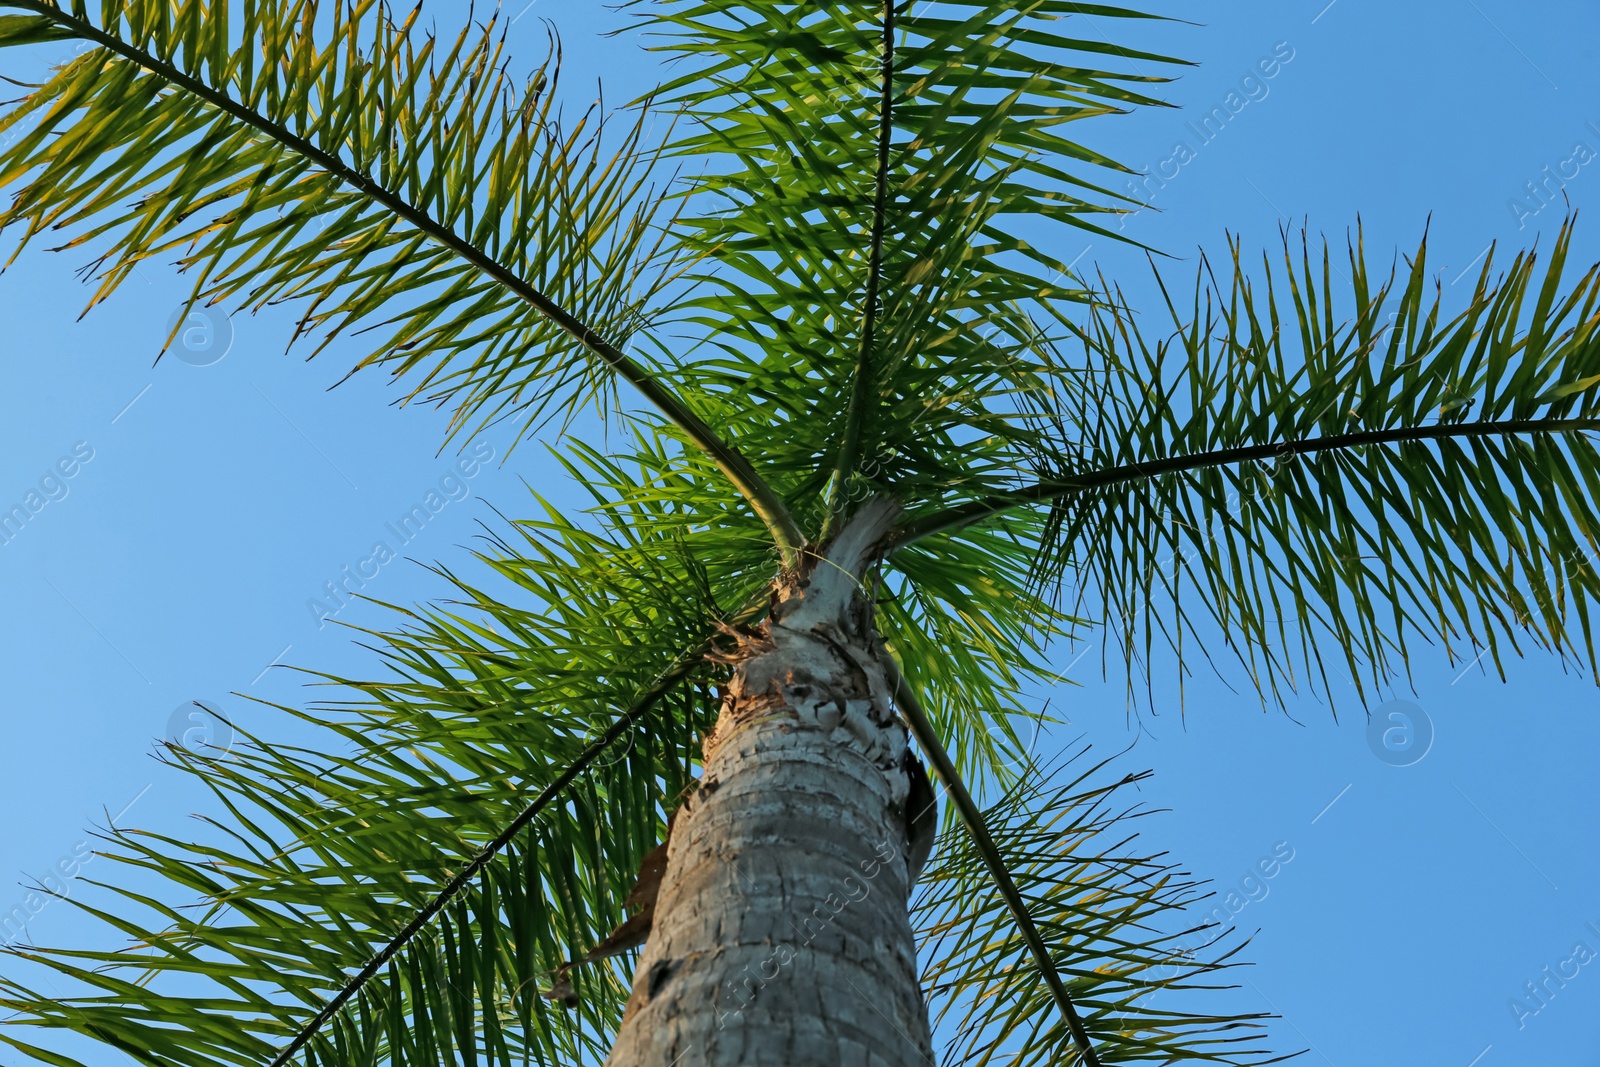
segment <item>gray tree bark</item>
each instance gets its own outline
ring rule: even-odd
[[[908,904],[910,884],[906,806],[911,787],[906,732],[894,713],[860,577],[893,516],[893,506],[873,501],[836,537],[825,556],[775,585],[772,611],[763,625],[737,634],[738,650],[727,658],[733,669],[715,731],[707,738],[701,785],[675,817],[649,941],[638,965],[622,1027],[608,1063],[620,1067],[905,1067],[933,1063],[926,1006],[919,986]]]

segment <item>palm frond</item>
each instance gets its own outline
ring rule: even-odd
[[[899,668],[891,658],[888,662],[891,687],[911,733],[927,756],[987,873],[995,890],[1011,914],[1019,934],[1031,954],[1037,968],[1072,1039],[1075,1052],[1087,1067],[1101,1067],[1102,1061],[1045,942],[983,815],[940,739],[914,690],[910,687]]]
[[[1108,761],[1088,765],[1084,747],[1054,767],[1034,767],[982,815],[1050,953],[1049,960],[1081,1012],[1087,1036],[1103,1063],[1200,1062],[1243,1065],[1276,1062],[1265,1047],[1260,1015],[1206,1015],[1168,1006],[1174,992],[1188,997],[1230,987],[1221,982],[1241,945],[1225,931],[1186,922],[1185,910],[1205,897],[1202,886],[1162,856],[1138,852],[1130,823],[1150,813],[1121,799],[1122,790],[1149,776],[1137,773],[1103,785]],[[939,839],[934,861],[920,880],[913,913],[925,954],[924,980],[939,1027],[948,1033],[944,1061],[953,1064],[1079,1064],[1087,1062],[1053,1003],[1051,988],[1009,906],[995,886],[982,850],[964,827],[951,827]]]
[[[1079,637],[1088,623],[1059,611],[1039,591],[1032,568],[1043,523],[1039,516],[1015,512],[998,521],[941,540],[935,552],[913,545],[901,549],[883,575],[878,626],[915,692],[928,694],[929,714],[938,733],[950,749],[961,774],[976,781],[1009,781],[1026,759],[1031,738],[1018,733],[1030,691],[1057,678],[1050,666],[1052,643]]]
[[[625,351],[681,268],[662,245],[664,191],[652,184],[659,150],[648,141],[643,110],[616,136],[598,107],[567,124],[556,107],[557,55],[516,85],[495,22],[440,39],[419,30],[420,5],[399,23],[379,3],[246,3],[236,14],[221,0],[113,0],[93,19],[81,3],[65,9],[53,0],[3,0],[0,9],[27,11],[0,22],[0,46],[41,45],[71,37],[90,46],[0,117],[0,131],[30,119],[34,125],[0,154],[0,186],[15,190],[0,227],[21,229],[19,248],[48,231],[72,234],[61,249],[89,245],[99,249],[86,272],[99,282],[90,305],[108,296],[143,260],[168,255],[196,278],[191,301],[234,301],[252,310],[287,301],[302,305],[296,336],[321,333],[313,355],[341,334],[373,330],[379,339],[355,369],[378,366],[414,380],[406,397],[455,406],[452,433],[470,435],[496,419],[520,417],[523,430],[606,394],[612,372],[630,383],[714,460],[770,525],[781,548],[793,552],[804,540],[771,488],[662,378]]]
[[[409,613],[406,628],[369,637],[392,670],[388,679],[339,683],[351,697],[293,715],[324,730],[314,747],[278,745],[256,738],[223,760],[174,749],[172,763],[208,784],[228,813],[197,842],[119,829],[108,836],[108,855],[123,867],[108,908],[77,903],[131,939],[120,950],[22,949],[16,955],[86,990],[63,997],[10,978],[0,983],[0,1006],[15,1013],[6,1023],[87,1033],[150,1063],[265,1063],[303,1039],[297,1058],[309,1063],[470,1062],[516,1055],[541,1064],[601,1056],[627,997],[626,975],[616,967],[585,968],[571,976],[579,1003],[573,1014],[540,998],[560,965],[589,951],[626,917],[622,905],[643,857],[660,839],[666,814],[689,784],[717,705],[710,666],[699,654],[719,618],[716,596],[744,598],[765,584],[771,560],[750,517],[736,537],[713,529],[695,539],[642,492],[595,530],[551,513],[493,536],[483,559],[515,595],[493,594],[443,570],[461,595],[455,605]],[[2,1033],[0,1040],[49,1059],[54,1054]],[[650,714],[620,730],[618,716],[637,714],[643,696]],[[361,983],[350,976],[382,953],[380,965]],[[529,817],[527,802],[543,792],[553,799]],[[342,992],[346,1000],[330,1019],[324,1009]],[[595,760],[596,740],[618,738]]]
[[[1114,500],[1080,522],[1072,478],[1140,462],[1158,436],[1100,442],[1093,461],[1063,432],[1106,403],[1110,436],[1147,368],[1110,342],[1131,336],[1115,303],[1078,328],[1068,306],[1094,299],[1060,251],[1021,237],[1023,229],[1095,234],[1123,199],[1088,177],[1118,168],[1061,131],[1067,122],[1158,103],[1139,64],[1173,62],[1074,33],[1080,23],[1147,17],[1124,7],[1030,0],[1000,12],[978,0],[807,5],[769,0],[665,1],[649,17],[689,67],[658,95],[682,116],[663,144],[651,142],[646,109],[626,123],[593,110],[568,123],[555,106],[555,56],[523,86],[512,80],[495,21],[438,39],[372,0],[348,4],[108,0],[93,17],[81,1],[0,0],[0,45],[88,44],[0,119],[0,129],[37,123],[0,154],[0,183],[15,191],[0,226],[93,249],[98,302],[146,258],[169,255],[196,277],[192,299],[260,307],[299,302],[299,336],[377,335],[356,369],[381,366],[410,382],[408,397],[455,406],[453,434],[516,418],[524,431],[607,399],[614,373],[638,388],[662,417],[624,418],[622,458],[580,445],[559,457],[596,503],[581,521],[554,511],[489,532],[493,589],[439,567],[458,597],[369,638],[392,676],[341,684],[346,698],[291,715],[326,731],[303,748],[256,739],[225,760],[174,750],[172,761],[211,788],[227,812],[197,841],[117,830],[107,840],[122,871],[108,907],[79,904],[132,940],[121,950],[23,949],[22,958],[74,984],[67,998],[0,979],[8,1023],[87,1034],[149,1063],[568,1063],[603,1051],[627,993],[620,962],[574,971],[575,1015],[533,994],[616,925],[637,865],[690,781],[716,704],[702,653],[721,622],[768,587],[774,542],[791,565],[816,531],[867,497],[892,492],[915,518],[881,581],[880,628],[955,754],[949,769],[1012,792],[981,819],[978,851],[952,838],[923,901],[930,936],[953,949],[932,971],[964,1062],[1071,1056],[1057,1008],[1084,1005],[1086,1034],[1109,1062],[1168,1057],[1260,1063],[1257,1045],[1228,1031],[1251,1020],[1165,1011],[1147,999],[1215,972],[1214,961],[1155,977],[1173,938],[1146,926],[1192,899],[1192,885],[1157,859],[1077,848],[1118,819],[1081,780],[1049,789],[1013,771],[1024,752],[1011,721],[1024,686],[1045,676],[1047,644],[1086,622],[1050,600],[1048,578],[1088,558],[1120,576],[1107,546],[1127,525]],[[1055,510],[1015,511],[1018,470],[1033,470]],[[704,165],[685,188],[662,185],[667,159]],[[1059,354],[1076,337],[1103,363],[1075,368]],[[49,1063],[74,1062],[0,1031],[0,1039]],[[1138,603],[1135,587],[1106,584],[1103,600]],[[1032,936],[1005,924],[1023,897]],[[728,478],[750,510],[718,491]]]
[[[1596,665],[1589,609],[1600,588],[1594,563],[1600,529],[1595,506],[1600,477],[1600,267],[1565,281],[1572,231],[1569,220],[1543,262],[1536,252],[1519,254],[1500,276],[1490,254],[1460,312],[1447,314],[1442,284],[1428,281],[1425,240],[1405,269],[1374,278],[1359,240],[1351,243],[1347,274],[1329,254],[1284,243],[1281,274],[1264,257],[1263,278],[1253,279],[1237,244],[1223,278],[1202,266],[1191,302],[1168,301],[1161,327],[1146,324],[1118,299],[1096,308],[1083,332],[1086,379],[1078,414],[1037,458],[1038,481],[912,519],[904,535],[908,542],[977,522],[1012,507],[1051,503],[1042,576],[1068,579],[1075,613],[1098,616],[1133,665],[1147,665],[1160,645],[1179,656],[1181,677],[1190,673],[1202,623],[1217,629],[1263,695],[1305,690],[1331,697],[1348,680],[1364,695],[1407,670],[1410,638],[1437,642],[1452,659],[1500,658],[1528,642]]]
[[[1092,218],[1117,209],[1120,198],[1078,172],[1116,173],[1116,165],[1063,134],[1064,123],[1157,102],[1142,91],[1164,78],[1121,68],[1170,61],[1064,31],[1090,21],[1145,17],[1124,8],[1031,0],[996,15],[991,4],[875,2],[817,5],[765,0],[702,4],[670,0],[646,6],[642,17],[688,70],[662,88],[659,98],[685,111],[670,152],[703,165],[676,233],[701,264],[691,274],[701,285],[673,316],[709,352],[684,371],[722,399],[718,420],[760,431],[769,466],[793,473],[785,494],[820,523],[851,503],[883,491],[911,499],[943,490],[956,477],[983,484],[984,464],[966,451],[979,438],[1010,442],[1019,435],[1018,410],[1049,362],[1050,322],[1059,325],[1061,302],[1085,298],[1063,258],[1019,236],[1022,228],[1101,231]]]

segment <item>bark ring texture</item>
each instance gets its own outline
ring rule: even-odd
[[[904,783],[858,749],[853,736],[780,715],[744,725],[720,744],[706,768],[704,784],[675,824],[653,932],[637,970],[625,1021],[609,1064],[645,1067],[897,1067],[931,1063],[931,1046],[907,908],[908,883],[904,818],[896,814]]]

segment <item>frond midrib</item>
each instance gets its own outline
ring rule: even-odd
[[[894,129],[893,100],[895,64],[896,0],[883,0],[882,58],[879,127],[877,136],[873,210],[868,253],[868,266],[863,299],[862,322],[855,372],[834,471],[825,531],[833,526],[858,459],[867,411],[871,399],[874,374],[873,361],[879,294],[883,273],[883,254],[891,161],[891,145]]]
[[[720,438],[685,402],[650,372],[592,328],[508,268],[401,195],[261,113],[153,55],[43,0],[10,0],[6,6],[25,9],[125,59],[264,134],[338,178],[455,253],[557,325],[599,361],[629,383],[714,462],[767,525],[786,561],[794,561],[807,540],[780,496],[737,448]]]
[[[1130,463],[1066,478],[1044,480],[918,518],[906,524],[896,536],[895,547],[902,547],[938,533],[953,532],[1019,507],[1057,501],[1080,492],[1153,479],[1161,476],[1261,460],[1320,454],[1373,445],[1381,446],[1451,439],[1600,431],[1600,418],[1572,418],[1568,419],[1521,419],[1437,424],[1355,432],[1284,442],[1258,444],[1172,457],[1145,463]]]

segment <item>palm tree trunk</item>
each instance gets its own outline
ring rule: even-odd
[[[674,818],[650,939],[639,963],[619,1038],[608,1062],[619,1067],[899,1067],[932,1062],[927,1011],[917,980],[915,946],[907,908],[911,879],[906,807],[912,784],[906,733],[894,713],[871,622],[871,607],[858,579],[894,513],[891,506],[874,502],[863,509],[821,558],[775,584],[771,615],[760,627],[740,632],[717,728],[707,741],[701,786]]]

